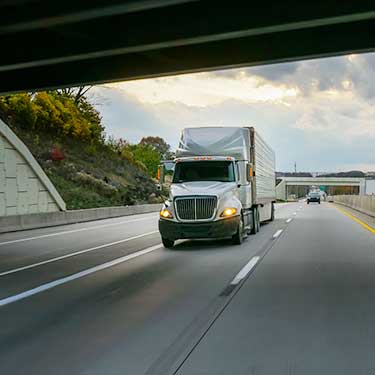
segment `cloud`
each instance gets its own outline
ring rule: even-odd
[[[255,76],[251,76],[238,72],[237,76],[231,79],[210,73],[191,74],[170,78],[160,78],[149,80],[140,80],[111,85],[110,87],[115,87],[125,93],[137,98],[141,102],[149,104],[155,104],[167,102],[177,102],[196,107],[203,107],[211,105],[215,105],[230,99],[242,101],[249,103],[267,101],[275,101],[298,95],[296,89],[290,88],[283,84],[276,85],[272,82],[267,82],[261,81]]]
[[[114,87],[108,88],[104,86],[97,86],[90,89],[89,99],[92,99],[101,114],[103,123],[107,136],[113,136],[116,138],[124,138],[132,142],[138,142],[144,135],[154,135],[161,134],[164,136],[162,124],[151,110],[147,108],[140,102],[131,96],[125,95],[119,90]]]
[[[374,54],[361,54],[319,59],[281,64],[270,65],[245,69],[244,74],[251,76],[254,74],[267,80],[297,87],[303,95],[310,96],[313,92],[335,90],[344,92],[354,90],[362,97],[367,100],[374,100],[375,96],[375,86],[373,80],[375,73],[375,59]]]
[[[286,79],[296,72],[302,63],[296,62],[291,62],[293,63],[288,63],[276,64],[261,66],[250,68],[244,71],[250,75],[256,75],[262,77],[267,80],[276,81],[282,81]]]
[[[375,54],[364,54],[240,69],[169,77],[99,86],[95,89],[110,100],[110,104],[100,107],[108,132],[135,142],[145,135],[159,135],[165,138],[172,146],[176,147],[181,129],[188,126],[255,126],[276,151],[278,170],[292,170],[295,160],[299,170],[321,171],[342,170],[350,166],[364,166],[375,171],[375,108],[374,97],[375,77],[374,70]]]

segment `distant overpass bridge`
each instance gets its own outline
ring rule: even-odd
[[[365,178],[353,177],[280,177],[281,181],[276,187],[276,195],[277,199],[286,200],[290,194],[295,194],[299,197],[304,196],[313,185],[318,188],[322,187],[329,195],[336,187],[347,188],[351,188],[350,192],[354,194],[361,194],[364,192],[365,184]]]

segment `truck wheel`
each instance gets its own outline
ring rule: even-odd
[[[165,248],[173,248],[174,244],[174,241],[162,237],[162,242]]]
[[[252,213],[253,211],[253,226],[251,230],[251,234],[255,234],[259,231],[260,225],[259,211],[257,207],[254,207]]]
[[[271,203],[271,216],[270,221],[274,221],[275,219],[275,208],[274,203]]]
[[[237,244],[238,245],[242,243],[243,242],[244,234],[244,224],[242,216],[241,216],[236,234],[232,236],[232,240],[233,244]]]

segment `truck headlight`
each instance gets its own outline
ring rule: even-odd
[[[237,209],[235,208],[226,208],[221,214],[220,216],[223,217],[228,217],[233,216],[237,213]]]
[[[166,209],[164,209],[160,211],[160,217],[167,219],[169,219],[173,218],[173,217],[172,213],[168,210]]]

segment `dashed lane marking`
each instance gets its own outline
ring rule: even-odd
[[[280,229],[278,231],[277,230],[273,236],[273,239],[275,239],[279,237],[283,231],[284,230]]]
[[[149,235],[157,233],[157,231],[150,232],[135,236],[112,242],[82,250],[67,254],[54,258],[49,259],[14,269],[6,271],[0,273],[0,277],[36,267],[68,258],[79,255],[96,250],[108,247],[140,238]]]
[[[93,230],[106,227],[119,225],[123,224],[136,222],[143,221],[149,219],[154,219],[155,214],[149,217],[142,218],[136,219],[123,221],[94,226],[64,231],[60,232],[56,232],[43,235],[36,236],[18,239],[1,242],[0,241],[0,246],[4,246],[4,245],[23,242],[38,239],[52,237],[79,232]]]
[[[137,257],[144,255],[161,248],[163,244],[159,244],[136,252],[113,260],[102,264],[79,272],[50,282],[37,287],[9,297],[0,300],[0,306],[4,306],[15,302],[32,296],[50,289],[54,288],[58,286],[89,275],[94,273],[117,265],[121,263],[126,262]]]
[[[258,256],[254,256],[256,257],[251,258],[249,262],[240,270],[231,282],[230,285],[237,285],[240,281],[244,279],[255,266],[259,260],[261,258]]]

